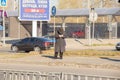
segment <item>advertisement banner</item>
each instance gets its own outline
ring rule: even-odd
[[[37,21],[46,21],[50,20],[50,0],[18,0],[20,1],[19,4],[19,9],[20,7],[19,12],[19,18],[20,20],[29,21],[34,21],[32,20]]]

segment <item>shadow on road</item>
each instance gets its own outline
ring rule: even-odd
[[[102,59],[110,60],[111,61],[120,62],[120,59],[114,59],[106,57],[99,57]]]
[[[46,57],[49,58],[54,59],[54,56],[42,55],[42,57]]]
[[[81,43],[80,40],[76,39],[74,40],[83,45],[82,41]]]
[[[97,38],[95,39],[98,40],[100,42],[101,42],[103,41]]]

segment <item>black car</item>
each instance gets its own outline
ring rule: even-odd
[[[115,47],[116,47],[116,50],[120,50],[120,42],[118,42]]]
[[[32,37],[29,37],[25,38],[19,41],[12,44],[11,46],[11,50],[15,52],[19,51],[23,51],[27,52],[32,51],[39,51],[49,49],[51,47],[51,43],[49,39],[44,38]]]

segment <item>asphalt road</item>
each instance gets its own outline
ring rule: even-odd
[[[116,77],[120,77],[120,72],[119,70],[109,69],[103,69],[97,68],[99,69],[95,68],[86,68],[82,67],[82,68],[73,67],[57,66],[58,65],[54,66],[41,65],[37,64],[27,64],[17,63],[7,62],[9,63],[5,62],[7,63],[2,62],[1,64],[0,62],[0,70],[16,70],[29,71],[33,71],[48,72],[61,72],[74,73],[86,75],[92,75],[107,76],[111,76],[109,77],[113,76]],[[1,47],[0,49],[0,53],[14,53],[10,50],[10,46],[6,46],[8,47]],[[112,46],[106,48],[100,47],[95,49],[102,50],[110,50],[114,51],[116,49],[112,48],[115,46],[110,47]],[[84,48],[80,48],[78,49],[82,49]]]

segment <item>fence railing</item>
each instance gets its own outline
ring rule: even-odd
[[[0,70],[0,80],[120,80],[120,77],[109,76],[105,76],[91,75],[84,75],[73,73],[69,73],[55,72],[36,72],[32,71],[34,72],[30,71],[21,71],[7,70]]]

